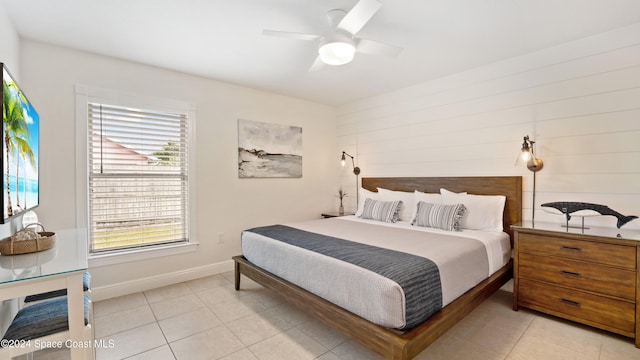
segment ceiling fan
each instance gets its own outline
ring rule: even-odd
[[[377,12],[383,4],[377,0],[361,0],[348,12],[341,9],[330,10],[327,14],[330,27],[323,35],[271,30],[263,30],[263,35],[283,37],[301,40],[319,40],[318,56],[309,70],[317,70],[325,64],[334,66],[347,64],[352,61],[356,51],[369,54],[395,57],[403,50],[399,47],[371,40],[355,37],[355,36]]]

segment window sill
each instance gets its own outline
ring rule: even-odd
[[[145,249],[131,250],[126,252],[90,255],[89,260],[89,267],[92,268],[112,265],[156,258],[193,252],[197,251],[198,243],[191,242],[184,244],[170,245],[159,247]]]

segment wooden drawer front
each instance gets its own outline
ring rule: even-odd
[[[518,237],[519,252],[532,252],[564,257],[632,269],[636,269],[636,248],[631,246],[627,246],[569,239],[520,233]]]
[[[562,313],[579,319],[583,319],[631,333],[635,332],[635,307],[633,303],[594,295],[575,290],[564,288],[526,279],[520,279],[519,286],[519,305],[526,307],[535,306]]]
[[[525,253],[520,253],[518,262],[519,276],[588,291],[628,299],[635,302],[636,271],[613,268],[580,261]]]

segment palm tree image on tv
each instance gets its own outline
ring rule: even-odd
[[[28,209],[38,205],[38,158],[38,115],[22,92],[3,67],[3,121],[4,149],[3,153],[4,177],[3,181],[4,189],[4,220]]]

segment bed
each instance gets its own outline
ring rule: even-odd
[[[244,243],[257,244],[260,252],[260,237],[268,239],[267,244],[272,243],[269,233],[256,235],[251,230],[247,241],[243,232],[243,256],[235,256],[235,289],[240,290],[240,274],[244,275],[284,296],[286,299],[327,324],[360,342],[365,346],[389,359],[412,359],[510,279],[512,275],[512,262],[510,258],[510,225],[521,221],[521,200],[522,192],[521,177],[424,177],[420,178],[362,178],[362,188],[374,192],[381,188],[391,191],[438,193],[444,188],[454,193],[466,192],[478,195],[504,195],[504,209],[501,226],[507,234],[507,248],[498,251],[502,256],[502,261],[478,266],[491,268],[489,272],[480,279],[471,279],[472,287],[452,290],[447,286],[442,285],[442,308],[434,309],[425,320],[415,316],[410,319],[404,312],[400,318],[389,315],[388,320],[383,313],[383,319],[371,318],[365,309],[351,308],[349,304],[322,293],[324,286],[312,279],[305,283],[298,278],[290,277],[291,272],[283,271],[252,255],[244,254],[252,247]],[[327,227],[336,228],[339,234],[359,234],[363,225],[345,218],[336,220]],[[319,223],[330,219],[295,225],[300,230],[315,233]],[[267,257],[294,258],[298,261],[296,255],[272,253]],[[380,232],[410,231],[402,229],[397,230],[378,227]],[[332,269],[338,260],[330,259],[329,265]],[[355,275],[336,275],[341,278],[348,278]],[[448,277],[446,270],[441,270],[441,276]],[[411,300],[407,292],[406,300],[407,306]],[[291,232],[294,242],[298,233]],[[343,271],[336,267],[331,273]],[[330,232],[317,236],[334,235]],[[440,266],[440,260],[436,257],[435,262]],[[255,260],[250,262],[244,255]],[[456,285],[462,281],[454,280]]]

